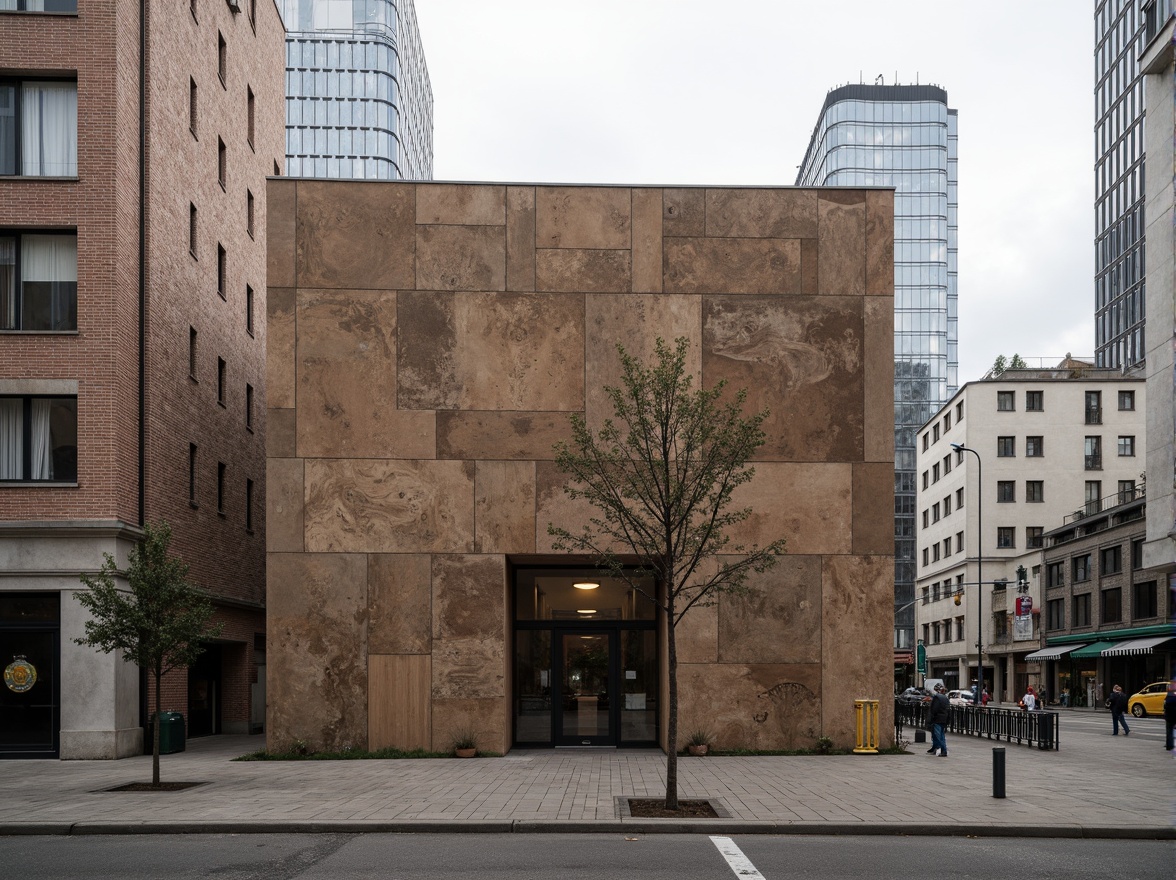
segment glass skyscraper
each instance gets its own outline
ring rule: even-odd
[[[948,107],[946,91],[933,85],[855,85],[839,87],[828,92],[795,184],[805,186],[886,186],[895,188],[895,605],[895,649],[913,649],[916,564],[916,440],[918,429],[957,391],[957,113]]]
[[[280,0],[286,29],[286,135],[287,175],[297,177],[375,179],[432,179],[432,93],[412,0]]]

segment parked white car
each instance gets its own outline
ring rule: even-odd
[[[973,701],[971,690],[957,690],[948,691],[949,703],[953,706],[973,706]]]

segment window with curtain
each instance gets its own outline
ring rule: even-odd
[[[77,177],[77,83],[65,81],[17,80],[0,80],[0,175]]]
[[[77,399],[72,397],[0,397],[0,480],[27,481],[77,482]]]
[[[77,329],[77,234],[0,234],[0,329],[31,331],[68,331]]]

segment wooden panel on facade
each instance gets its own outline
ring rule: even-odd
[[[431,659],[429,655],[368,655],[369,685],[369,750],[391,747],[408,750],[419,748],[430,749],[431,711]]]

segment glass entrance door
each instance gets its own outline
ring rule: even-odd
[[[617,741],[616,701],[617,630],[592,632],[578,631],[561,633],[559,638],[560,698],[561,709],[557,722],[557,743],[564,745],[615,745]]]

